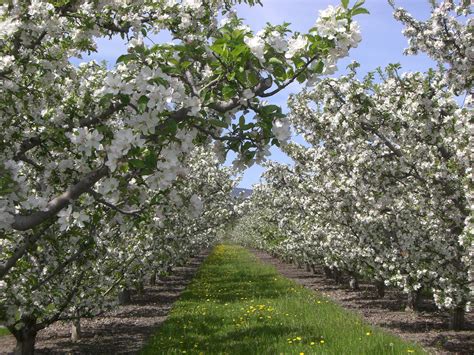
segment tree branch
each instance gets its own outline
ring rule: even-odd
[[[48,219],[56,215],[59,211],[68,206],[70,202],[75,200],[82,194],[88,191],[92,186],[109,173],[109,168],[104,165],[96,170],[89,173],[69,188],[62,194],[50,201],[47,206],[45,211],[40,211],[34,212],[28,215],[14,215],[14,223],[12,224],[12,228],[19,231],[25,231],[33,228],[39,225]]]

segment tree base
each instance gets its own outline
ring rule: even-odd
[[[129,289],[126,288],[119,292],[118,297],[118,303],[121,305],[125,305],[131,303],[131,294]]]
[[[378,298],[384,298],[385,296],[385,284],[383,281],[377,280],[376,282],[375,280],[376,294]]]
[[[73,320],[71,324],[71,341],[76,342],[80,340],[81,338],[81,328],[80,319],[76,319],[78,320]]]
[[[450,311],[449,328],[450,330],[454,330],[456,331],[461,330],[464,328],[465,324],[465,312],[464,307],[459,307]]]

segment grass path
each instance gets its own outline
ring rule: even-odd
[[[359,317],[345,310],[310,290],[303,288],[292,281],[279,275],[273,267],[260,262],[248,251],[241,247],[229,245],[219,245],[202,265],[195,278],[176,303],[169,317],[144,349],[142,354],[176,354],[180,353],[203,354],[388,354],[424,353],[422,349],[364,323]]]

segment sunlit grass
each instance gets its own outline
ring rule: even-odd
[[[7,328],[1,327],[0,328],[0,336],[2,336],[10,334],[10,333]]]
[[[365,323],[357,316],[345,310],[324,298],[279,275],[273,267],[259,262],[251,253],[240,247],[229,245],[219,245],[204,263],[193,281],[176,304],[167,320],[145,348],[143,354],[185,353],[200,354],[349,354],[390,354],[423,353],[422,349]]]

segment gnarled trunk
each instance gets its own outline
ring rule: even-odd
[[[119,292],[118,297],[118,303],[121,305],[125,305],[131,303],[131,294],[129,289],[128,288],[124,288],[123,290]]]
[[[332,271],[334,281],[337,283],[341,283],[342,281],[342,272],[339,270],[335,268]]]
[[[76,318],[78,319],[74,319],[71,323],[71,339],[74,343],[75,342],[81,339],[81,329],[80,318]]]
[[[143,295],[144,293],[144,282],[141,280],[136,283],[136,287],[135,288],[136,290],[139,295]]]
[[[353,291],[359,290],[359,284],[358,280],[357,275],[356,275],[352,273],[350,275],[349,285],[351,290],[355,290]]]
[[[384,298],[385,294],[385,285],[384,281],[380,280],[376,280],[375,282],[376,292],[378,298]]]
[[[31,319],[24,321],[24,327],[19,330],[15,329],[9,329],[15,337],[16,341],[16,347],[14,353],[16,355],[30,355],[34,354],[36,336],[37,334],[36,319],[32,318]]]
[[[452,330],[462,330],[464,327],[465,315],[465,311],[464,307],[459,307],[452,309],[450,312],[449,324],[449,328]]]
[[[153,272],[150,277],[150,284],[151,286],[155,286],[157,282],[157,273],[155,272]]]
[[[412,291],[408,293],[408,298],[407,303],[405,309],[407,311],[415,311],[419,310],[420,307],[421,297],[422,299],[420,290],[416,290],[418,291]]]
[[[323,267],[324,273],[326,278],[332,278],[332,271],[329,267],[325,266]]]

